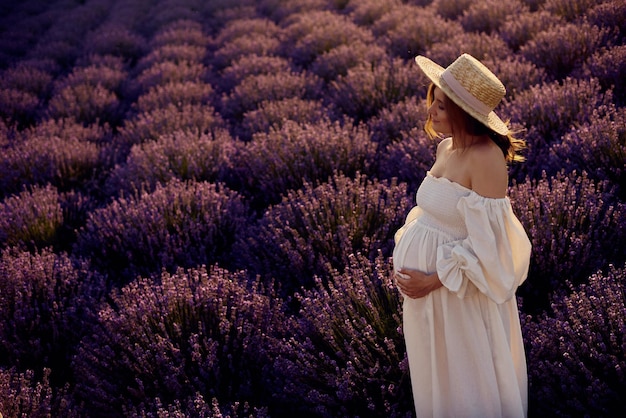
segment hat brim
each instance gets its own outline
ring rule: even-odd
[[[456,104],[481,123],[499,134],[504,135],[509,134],[509,129],[506,123],[500,119],[496,113],[492,111],[487,115],[482,114],[471,107],[456,94],[447,84],[442,78],[442,73],[446,70],[431,60],[423,56],[416,56],[415,60],[417,64],[426,76],[452,100]]]

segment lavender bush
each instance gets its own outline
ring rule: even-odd
[[[30,65],[27,63],[22,64],[18,64],[3,71],[0,76],[0,89],[14,89],[18,91],[26,92],[43,99],[48,95],[53,77],[48,71],[38,68],[34,65]]]
[[[35,253],[19,251],[15,249],[2,250],[0,261],[0,285],[3,290],[0,296],[0,364],[4,367],[16,367],[21,371],[50,369],[49,376],[53,384],[63,386],[64,382],[72,381],[70,363],[79,342],[83,336],[91,332],[97,318],[98,305],[104,296],[106,289],[103,277],[90,270],[90,266],[85,262],[75,262],[65,254],[54,254],[49,248]]]
[[[315,75],[304,72],[297,72],[287,71],[278,73],[253,75],[247,77],[228,94],[222,98],[220,112],[225,118],[235,121],[239,121],[245,112],[255,110],[261,102],[268,100],[280,100],[295,97],[305,99],[314,99],[318,97],[320,88],[320,80]]]
[[[425,135],[424,132],[415,128],[407,132],[401,132],[399,141],[392,143],[388,145],[378,153],[377,166],[375,170],[380,178],[396,178],[400,181],[407,184],[407,188],[411,193],[415,193],[425,176],[428,169],[432,166],[436,152],[437,142]]]
[[[17,246],[27,249],[44,247],[55,243],[58,231],[63,223],[63,217],[62,210],[57,189],[51,186],[42,187],[34,186],[17,194],[5,198],[0,204],[0,248]]]
[[[148,91],[152,88],[161,85],[172,83],[199,82],[205,74],[205,66],[201,63],[186,60],[176,61],[166,61],[155,63],[141,72],[133,81],[129,89],[133,91]]]
[[[584,15],[592,7],[599,3],[603,3],[603,0],[546,0],[543,6],[544,9],[556,15],[561,16],[571,21]]]
[[[320,55],[340,45],[350,45],[356,41],[368,44],[373,43],[373,36],[371,32],[355,24],[346,17],[334,13],[330,11],[309,12],[296,14],[289,19],[282,38],[281,53],[291,59],[297,65],[306,68]]]
[[[103,150],[110,138],[109,130],[96,125],[83,126],[72,120],[61,119],[45,121],[20,133],[4,151],[0,158],[0,170],[2,174],[0,181],[0,196],[21,191],[24,186],[52,184],[64,192],[74,188],[83,189],[91,188],[96,180],[108,165]]]
[[[134,105],[134,109],[139,113],[147,113],[159,109],[165,108],[172,104],[179,108],[179,109],[187,105],[206,105],[212,97],[213,93],[212,85],[194,81],[187,81],[185,82],[172,82],[155,86],[151,88],[145,93],[139,96],[138,100]]]
[[[558,25],[539,33],[532,39],[520,48],[520,53],[527,59],[539,67],[544,68],[549,76],[558,80],[563,79],[577,69],[599,48],[607,46],[607,40],[610,32],[606,29],[602,29],[587,23],[578,24],[568,23]]]
[[[403,222],[411,204],[407,196],[406,187],[395,182],[371,182],[358,173],[354,179],[338,174],[316,188],[307,182],[302,190],[289,192],[280,204],[270,207],[259,221],[238,242],[233,252],[249,270],[277,280],[285,294],[289,294],[303,285],[311,286],[315,275],[326,279],[334,268],[342,272],[352,253],[360,252],[374,260],[379,251],[388,256],[391,252],[393,235]]]
[[[191,181],[184,183],[177,178],[164,185],[157,185],[154,192],[137,194],[131,197],[121,197],[104,208],[96,210],[90,214],[86,224],[79,232],[74,249],[74,253],[90,258],[96,268],[111,274],[111,279],[120,283],[131,280],[137,276],[158,273],[163,269],[171,271],[179,266],[186,267],[213,263],[228,255],[230,247],[246,223],[246,205],[237,194],[223,187],[208,183]]]
[[[452,63],[457,57],[463,53],[468,53],[482,61],[491,58],[510,56],[511,52],[508,46],[500,37],[483,33],[463,32],[443,41],[435,43],[426,50],[423,54],[444,67]]]
[[[75,416],[70,411],[63,407],[61,401],[64,395],[59,391],[55,391],[50,384],[50,369],[43,370],[40,380],[32,370],[24,372],[20,372],[14,369],[6,369],[0,368],[0,410],[5,418],[14,418],[26,416],[33,417],[40,417],[60,415],[71,417]]]
[[[517,52],[524,45],[539,33],[561,25],[565,22],[563,18],[543,10],[535,12],[523,11],[515,15],[510,15],[500,27],[497,32],[500,37],[505,41],[512,50]]]
[[[112,56],[101,56],[91,55],[88,59],[89,62],[83,67],[77,67],[66,77],[55,82],[54,89],[57,93],[68,87],[84,85],[97,86],[99,85],[108,90],[121,95],[121,86],[128,76],[124,67],[124,63],[120,58]]]
[[[606,180],[620,188],[618,191],[623,202],[626,195],[626,164],[626,140],[626,110],[622,108],[618,111],[612,110],[601,116],[594,117],[591,121],[573,129],[562,137],[562,141],[553,144],[550,149],[550,167],[562,167],[565,172],[577,171],[581,172],[585,171],[593,178],[597,180]]]
[[[123,159],[134,145],[157,139],[161,136],[182,130],[210,134],[224,127],[224,121],[211,106],[198,104],[189,104],[179,107],[171,103],[163,108],[158,108],[150,112],[140,113],[133,117],[126,120],[124,126],[120,128],[119,134],[114,140],[114,145],[120,149],[120,154]]]
[[[172,406],[184,416],[196,415],[201,408],[208,409],[214,397],[223,405],[247,402],[262,409],[272,404],[274,384],[268,371],[272,366],[272,341],[281,339],[292,326],[281,310],[279,300],[255,283],[249,283],[243,273],[234,273],[215,267],[209,268],[201,267],[185,271],[181,269],[172,274],[163,273],[159,279],[138,279],[111,296],[110,306],[105,306],[99,313],[101,332],[85,337],[74,362],[77,398],[84,403],[84,413],[97,416],[124,415],[129,411],[137,411],[142,416],[157,416],[157,412]]]
[[[218,91],[229,93],[235,87],[245,80],[247,77],[265,74],[266,75],[288,72],[291,68],[291,63],[286,58],[275,56],[261,56],[253,54],[243,56],[233,62],[221,72],[213,83]]]
[[[436,14],[434,10],[410,5],[400,5],[395,7],[374,23],[372,30],[377,36],[388,43],[390,51],[393,55],[406,59],[412,58],[416,55],[424,53],[432,44],[446,40],[455,35],[462,33],[462,27],[457,23],[443,18]]]
[[[117,125],[121,117],[121,112],[119,99],[115,93],[100,84],[94,85],[83,83],[64,88],[53,95],[48,104],[47,114],[52,118],[75,118],[76,121],[86,124],[99,123],[109,123],[113,125]]]
[[[145,39],[128,28],[121,25],[113,24],[106,24],[89,34],[85,40],[85,44],[84,48],[91,53],[102,55],[111,55],[120,57],[126,61],[136,62],[142,56],[145,49]]]
[[[522,293],[527,295],[532,302],[527,301],[524,306],[529,310],[544,306],[548,295],[563,288],[566,282],[578,284],[582,282],[593,272],[610,262],[619,262],[626,250],[626,206],[615,197],[615,187],[606,181],[594,181],[588,178],[586,173],[573,172],[568,174],[559,173],[549,179],[545,176],[537,181],[531,181],[511,187],[509,192],[515,211],[530,237],[533,245],[529,283],[522,288]]]
[[[472,0],[437,0],[434,2],[437,13],[443,17],[443,18],[453,20],[457,19],[470,7],[473,2]]]
[[[2,88],[0,91],[0,118],[11,124],[15,124],[21,127],[26,127],[34,124],[40,111],[41,101],[35,94],[12,88]]]
[[[254,25],[250,28],[252,31],[246,35],[242,35],[226,43],[220,45],[219,49],[211,56],[210,63],[215,69],[220,70],[230,65],[244,56],[255,54],[261,56],[270,56],[277,55],[280,47],[280,40],[275,36],[268,35],[267,33],[254,33]]]
[[[288,121],[293,121],[301,125],[310,124],[315,124],[326,118],[326,110],[320,100],[305,100],[298,97],[294,97],[281,100],[270,100],[261,102],[256,110],[249,111],[244,114],[242,123],[240,129],[235,129],[236,136],[244,140],[251,140],[254,133],[268,133],[272,130],[280,131]]]
[[[616,104],[622,106],[626,105],[626,82],[624,76],[626,73],[626,45],[620,45],[595,52],[583,66],[580,77],[578,78],[585,78],[594,77],[598,79],[602,88],[606,90],[611,89]]]
[[[194,45],[202,47],[207,47],[209,43],[209,40],[203,32],[202,25],[198,22],[192,20],[182,19],[183,20],[178,20],[168,25],[163,25],[159,31],[154,36],[149,43],[151,48],[167,45]]]
[[[371,142],[367,130],[362,126],[353,127],[350,123],[342,124],[324,119],[317,123],[301,125],[293,121],[286,121],[280,130],[272,130],[268,133],[258,133],[250,143],[240,146],[233,158],[231,179],[229,184],[250,199],[253,208],[263,210],[270,204],[278,203],[289,190],[301,188],[305,182],[316,184],[326,181],[336,170],[352,177],[358,170],[367,170],[374,157],[375,144]]]
[[[542,171],[547,170],[551,172],[558,171],[559,167],[551,168],[547,167],[548,151],[551,144],[555,143],[576,124],[590,123],[591,118],[596,118],[611,108],[612,96],[610,91],[603,91],[597,79],[583,80],[569,78],[561,82],[555,82],[533,86],[529,89],[518,94],[511,102],[505,103],[502,113],[510,117],[512,122],[517,123],[527,130],[524,135],[528,143],[528,148],[525,155],[528,161],[524,165],[524,171],[534,178],[540,177]]]
[[[348,1],[344,10],[357,25],[364,26],[371,26],[385,15],[400,4],[400,0],[393,0],[382,2],[374,0],[351,0]]]
[[[372,140],[378,143],[380,149],[393,142],[397,142],[401,139],[402,133],[407,133],[413,130],[422,131],[427,117],[427,110],[425,101],[415,96],[409,96],[401,101],[384,108],[380,111],[378,115],[372,118],[368,121],[368,125],[371,131]]]
[[[496,32],[505,20],[510,16],[516,18],[523,12],[527,10],[520,0],[508,0],[504,1],[498,0],[485,0],[472,3],[463,13],[459,20],[466,32],[484,32],[490,34]]]
[[[346,115],[358,121],[367,120],[374,116],[383,108],[398,102],[405,98],[419,93],[424,94],[425,81],[421,82],[419,76],[416,72],[414,67],[399,59],[381,61],[378,65],[362,64],[348,70],[347,75],[339,77],[331,83],[331,89],[326,98],[337,113]]]
[[[367,44],[360,41],[356,41],[348,45],[343,44],[333,48],[317,56],[309,68],[312,73],[320,77],[327,83],[341,76],[346,76],[350,69],[356,67],[360,64],[369,63],[374,66],[387,59],[387,52],[382,46]]]
[[[620,23],[626,18],[626,3],[617,0],[613,0],[600,3],[586,12],[586,18],[590,23],[599,27],[608,28],[615,36],[613,43],[615,45],[623,45],[626,40],[626,27]]]
[[[528,354],[530,387],[530,414],[537,416],[593,416],[602,417],[619,416],[626,412],[623,402],[623,394],[626,389],[624,371],[626,367],[626,329],[624,319],[626,315],[626,300],[624,290],[626,283],[626,268],[611,265],[604,272],[599,271],[590,276],[587,283],[558,292],[553,296],[552,313],[539,316],[536,320],[525,322],[524,331]]]
[[[155,65],[160,63],[167,62],[179,63],[184,62],[202,62],[206,52],[206,48],[202,46],[182,44],[166,44],[159,47],[155,47],[146,55],[141,58],[135,67],[135,71],[142,71]]]
[[[235,144],[227,131],[217,131],[214,135],[188,131],[177,131],[171,134],[163,135],[156,140],[133,146],[125,163],[116,167],[108,180],[107,185],[111,195],[126,193],[132,194],[135,190],[154,190],[158,184],[164,184],[173,179],[215,182],[223,178],[233,155],[235,151]]]
[[[359,254],[349,256],[343,273],[331,269],[329,280],[317,280],[314,288],[303,291],[296,296],[301,306],[297,326],[294,330],[294,336],[284,341],[285,351],[276,361],[276,373],[286,376],[286,384],[280,396],[293,410],[306,413],[311,412],[320,417],[346,416],[393,417],[411,417],[413,405],[403,338],[401,334],[401,312],[400,297],[391,277],[390,262],[380,255],[374,260]]]
[[[527,91],[530,87],[546,83],[547,77],[544,68],[539,68],[522,57],[516,56],[509,56],[503,59],[498,59],[494,57],[488,58],[484,60],[484,64],[494,72],[506,87],[506,101],[512,101],[516,96],[522,92]]]

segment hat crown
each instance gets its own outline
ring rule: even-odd
[[[500,80],[485,66],[475,58],[468,54],[464,54],[459,57],[448,67],[444,71],[442,78],[460,97],[466,97],[468,92],[477,102],[469,100],[480,113],[486,114],[496,108],[506,93],[506,89]]]

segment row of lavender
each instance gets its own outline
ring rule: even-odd
[[[272,416],[294,410],[309,416],[411,416],[412,401],[400,326],[399,296],[388,276],[394,231],[400,226],[433,155],[434,143],[423,134],[425,80],[416,70],[410,58],[422,53],[445,65],[465,51],[485,61],[508,86],[507,101],[498,109],[526,134],[528,162],[512,167],[511,200],[534,245],[530,276],[519,292],[530,373],[531,415],[607,415],[622,407],[618,396],[626,388],[625,208],[626,106],[626,6],[621,1],[567,0],[396,1],[352,0],[172,1],[58,1],[6,6],[0,24],[0,198],[0,411],[3,415],[148,416]]]

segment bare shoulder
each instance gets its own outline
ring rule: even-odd
[[[491,141],[486,141],[482,143],[471,146],[468,160],[469,164],[472,190],[485,197],[494,198],[500,198],[505,197],[508,186],[508,170],[505,158],[501,150],[496,144]]]
[[[440,141],[437,147],[437,154],[438,156],[441,152],[446,150],[450,148],[452,143],[452,138],[448,137],[450,138],[446,138]]]

